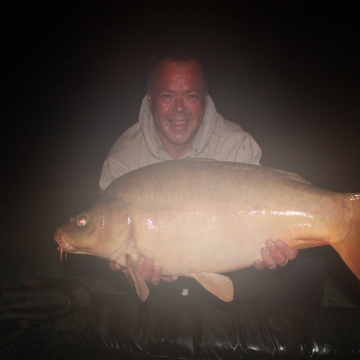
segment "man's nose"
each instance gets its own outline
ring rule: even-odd
[[[174,102],[173,111],[176,112],[182,112],[186,111],[186,106],[183,97],[175,97]]]

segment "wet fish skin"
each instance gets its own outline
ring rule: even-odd
[[[202,159],[187,159],[166,162],[148,166],[124,175],[112,183],[94,206],[69,222],[55,232],[54,238],[64,252],[92,254],[128,267],[142,302],[146,299],[148,292],[146,284],[136,270],[136,265],[141,255],[154,259],[154,263],[162,266],[164,275],[189,276],[193,277],[212,293],[226,301],[232,301],[232,284],[229,278],[217,274],[249,267],[257,257],[266,239],[281,239],[291,246],[298,248],[326,245],[333,246],[360,280],[360,235],[360,196],[356,194],[340,194],[313,187],[298,175],[258,166]]]

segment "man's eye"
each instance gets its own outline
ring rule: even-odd
[[[170,98],[171,95],[169,94],[164,94],[160,97],[167,99]]]
[[[189,94],[188,97],[191,99],[196,99],[197,97],[197,96],[193,94]]]

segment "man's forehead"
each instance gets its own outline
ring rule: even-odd
[[[204,76],[202,68],[200,64],[196,59],[190,60],[187,62],[182,62],[172,61],[168,59],[164,59],[159,62],[156,68],[154,83],[156,87],[164,85],[163,82],[168,82],[175,81],[183,77],[188,78],[192,82],[199,82],[199,86],[194,85],[191,87],[198,88],[204,88]]]
[[[156,93],[158,94],[166,92],[167,93],[171,94],[175,94],[179,91],[178,90],[174,90],[170,87],[157,87],[156,89]],[[203,91],[202,86],[198,86],[200,87],[196,87],[188,89],[182,90],[181,93],[186,94],[197,93],[202,94]]]
[[[167,58],[163,59],[157,64],[156,69],[156,73],[159,77],[159,75],[163,75],[164,73],[182,71],[186,68],[190,68],[195,72],[201,77],[203,77],[203,71],[201,66],[199,62],[195,59],[190,59],[190,60],[186,62],[182,61],[173,61],[170,59],[165,59]]]

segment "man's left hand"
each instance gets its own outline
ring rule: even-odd
[[[284,242],[282,240],[278,240],[274,242],[273,240],[266,240],[266,246],[261,249],[262,260],[255,260],[253,264],[256,269],[263,270],[266,266],[270,269],[275,269],[279,265],[286,265],[287,262],[296,258],[298,254],[298,250],[294,249],[289,246]]]
[[[178,278],[177,276],[173,276],[169,277],[162,276],[162,268],[158,265],[154,266],[154,262],[152,259],[141,257],[139,262],[137,266],[138,271],[145,281],[147,281],[157,286],[160,282],[162,280],[169,283],[176,281]],[[110,262],[108,267],[114,271],[121,270],[126,276],[130,284],[133,284],[133,281],[130,276],[127,269],[122,267],[118,264],[114,262]]]

